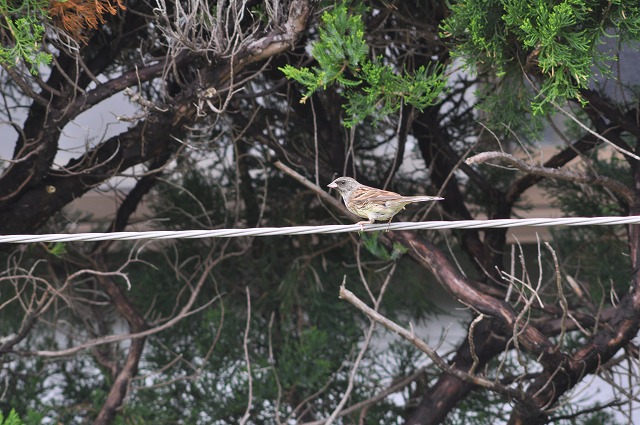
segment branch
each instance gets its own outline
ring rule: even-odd
[[[0,233],[6,234],[27,233],[32,232],[67,204],[80,197],[92,188],[128,168],[168,153],[173,153],[179,146],[171,136],[186,130],[181,125],[190,118],[189,111],[180,110],[164,113],[153,111],[148,121],[144,121],[86,151],[83,155],[69,161],[62,172],[50,170],[46,178],[24,190],[20,195],[8,201],[6,207],[0,210]]]
[[[133,339],[131,343],[125,364],[119,372],[100,411],[93,424],[96,425],[108,425],[112,424],[118,412],[122,406],[124,400],[128,392],[131,379],[137,374],[139,362],[143,353],[145,342],[145,337],[138,339]]]
[[[409,385],[425,373],[425,368],[421,368],[410,375],[393,381],[388,387],[382,390],[371,397],[356,403],[340,411],[339,415],[337,416],[342,417],[366,408],[378,402],[383,400],[390,395],[395,393]],[[325,425],[325,419],[302,423],[301,425]]]
[[[465,160],[467,164],[481,164],[493,160],[497,160],[509,163],[521,171],[539,176],[576,182],[576,183],[593,184],[609,189],[623,198],[628,205],[632,205],[635,197],[633,190],[627,186],[616,180],[605,176],[597,176],[585,174],[575,171],[531,165],[523,161],[508,153],[494,151],[481,153]]]
[[[344,281],[340,288],[339,297],[347,301],[366,315],[373,321],[380,323],[388,329],[397,334],[411,343],[426,354],[433,362],[436,366],[444,372],[455,376],[463,381],[486,388],[522,402],[526,404],[531,402],[530,398],[522,391],[511,388],[476,375],[469,374],[449,365],[438,353],[414,334],[413,330],[409,331],[393,322],[365,304],[346,288],[345,289]]]
[[[598,146],[599,142],[593,135],[588,134],[583,137],[570,144],[565,148],[551,157],[550,159],[544,162],[543,166],[551,168],[559,168],[565,165],[578,156],[583,154]],[[506,192],[506,200],[512,205],[521,194],[529,188],[541,181],[544,177],[538,175],[528,174],[518,179],[511,184]],[[609,129],[603,131],[617,131],[614,129]]]
[[[580,94],[583,98],[589,102],[590,107],[614,123],[638,138],[640,137],[640,127],[637,123],[637,109],[630,110],[624,115],[619,107],[611,105],[605,100],[594,90],[582,90]],[[563,109],[559,108],[560,112],[564,111]]]
[[[627,403],[626,401],[621,401],[615,400],[603,405],[599,404],[595,406],[575,411],[574,413],[570,414],[553,416],[549,418],[549,423],[556,423],[567,420],[572,422],[576,419],[585,419],[580,417],[592,413],[599,412],[612,407],[620,407]]]
[[[305,30],[307,21],[311,12],[311,2],[307,0],[298,0],[291,3],[289,10],[289,17],[282,27],[270,32],[265,36],[248,45],[246,50],[250,53],[250,57],[240,59],[240,64],[245,65],[245,64],[263,60],[285,51],[293,46],[300,34]]]
[[[191,290],[191,294],[185,304],[175,316],[161,325],[138,332],[127,334],[115,334],[92,339],[78,345],[65,349],[54,351],[56,350],[12,351],[22,356],[59,357],[64,357],[69,356],[86,349],[100,345],[113,343],[126,340],[133,340],[143,338],[160,332],[173,326],[180,321],[204,309],[217,300],[222,297],[219,295],[204,303],[203,305],[193,308],[203,286],[206,282],[210,275],[211,270],[224,259],[224,256],[214,260],[209,259],[204,267],[198,280]],[[121,312],[123,316],[128,317],[128,312]]]
[[[281,162],[277,161],[273,164],[286,174],[290,176],[303,185],[312,191],[318,196],[325,202],[331,205],[338,210],[346,210],[343,206],[338,200],[334,198],[327,192],[313,183],[308,180],[303,176]]]
[[[31,87],[22,77],[16,70],[16,68],[9,66],[3,66],[3,69],[16,84],[24,93],[26,95],[31,98],[40,105],[44,107],[48,106],[48,100],[41,95],[35,92]]]
[[[369,348],[376,326],[376,322],[371,319],[370,325],[367,331],[361,348],[355,360],[350,373],[347,387],[340,401],[330,416],[326,421],[325,425],[331,425],[341,413],[345,405],[350,397],[354,387],[358,369],[366,352]],[[385,292],[397,267],[397,262],[392,265],[388,273],[380,290],[377,298],[373,297],[374,305],[373,311],[378,312]],[[361,278],[366,289],[372,295],[366,279],[362,273],[362,264],[358,256],[358,268],[361,274]],[[346,278],[345,274],[341,288],[344,288]]]
[[[76,116],[117,93],[136,84],[149,81],[161,75],[166,68],[166,64],[163,60],[157,63],[146,67],[129,71],[116,78],[110,80],[99,85],[94,89],[82,96],[76,98],[65,110],[66,114],[72,117]],[[181,55],[176,61],[175,66],[177,66],[187,59],[187,55]]]
[[[241,425],[245,425],[249,419],[251,411],[253,407],[253,383],[251,363],[248,346],[249,337],[251,321],[251,300],[249,288],[245,287],[247,303],[247,318],[243,341],[243,346],[248,378],[248,398],[245,412],[239,424]]]
[[[137,181],[133,189],[129,192],[124,200],[118,208],[116,216],[108,227],[108,231],[113,232],[123,232],[129,223],[129,219],[141,203],[144,197],[153,187],[172,157],[168,152],[157,158],[153,159],[149,167],[149,171]],[[95,245],[93,249],[93,253],[105,253],[114,241],[104,241]]]
[[[430,242],[417,236],[410,232],[395,232],[386,237],[410,248],[409,255],[431,271],[441,283],[444,288],[456,299],[482,313],[499,319],[503,325],[508,328],[508,334],[517,335],[519,344],[527,351],[540,357],[540,362],[546,367],[555,368],[567,362],[566,355],[554,352],[552,342],[534,327],[520,321],[511,305],[505,301],[486,294],[475,289],[470,279],[462,275],[451,263],[443,252],[436,246]]]

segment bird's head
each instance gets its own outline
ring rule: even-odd
[[[339,177],[329,184],[327,187],[334,188],[344,195],[344,194],[348,193],[360,185],[355,179],[348,177]]]

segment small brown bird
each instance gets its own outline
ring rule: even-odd
[[[374,188],[361,184],[354,179],[349,177],[339,177],[329,184],[328,187],[337,189],[340,193],[348,210],[358,216],[369,220],[356,223],[363,229],[365,224],[372,224],[377,220],[387,220],[391,222],[392,218],[408,204],[416,202],[435,201],[445,199],[440,197],[426,196],[403,196],[394,192]]]

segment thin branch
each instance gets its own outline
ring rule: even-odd
[[[11,78],[23,91],[27,95],[39,104],[45,107],[49,104],[48,100],[43,97],[39,94],[35,92],[16,70],[13,66],[3,66],[3,69]]]
[[[326,202],[336,209],[346,211],[346,209],[337,199],[332,197],[329,193],[319,187],[308,180],[303,176],[281,162],[277,161],[273,164],[282,171],[293,178],[304,186],[311,190],[325,202]]]
[[[473,359],[473,362],[468,372],[470,374],[474,374],[476,369],[480,362],[478,355],[476,353],[474,341],[474,335],[475,327],[486,317],[481,313],[470,323],[468,334],[468,338],[469,350]]]
[[[342,417],[358,411],[374,404],[382,400],[388,396],[404,388],[413,382],[424,373],[426,368],[421,368],[412,374],[394,381],[389,386],[373,396],[367,399],[354,404],[340,411],[338,416]],[[325,424],[325,419],[303,423],[299,425],[321,425]]]
[[[584,415],[601,411],[608,408],[613,407],[620,407],[626,403],[622,401],[615,400],[603,405],[599,405],[592,407],[576,411],[576,412],[571,414],[554,416],[549,418],[548,423],[557,423],[560,421],[564,421],[568,420],[571,421]]]
[[[248,347],[249,334],[251,322],[251,300],[249,288],[246,286],[247,310],[247,321],[243,341],[243,345],[248,378],[248,391],[249,391],[247,404],[245,412],[240,422],[240,425],[245,425],[249,419],[253,400],[253,381],[252,377],[251,364]]]
[[[479,376],[469,374],[449,365],[442,357],[426,343],[416,336],[414,332],[405,329],[368,306],[354,295],[352,292],[346,289],[343,282],[340,288],[339,297],[347,301],[366,315],[372,320],[381,324],[391,331],[396,333],[411,343],[427,355],[439,369],[446,373],[453,375],[464,381],[496,392],[525,403],[530,403],[531,401],[528,395],[522,391],[508,387]]]
[[[348,382],[348,385],[342,398],[331,415],[327,420],[325,425],[331,425],[335,419],[336,419],[346,403],[353,389],[357,371],[364,356],[370,345],[376,325],[376,321],[372,320],[366,334],[364,342],[360,351],[352,367]],[[394,262],[386,277],[384,282],[376,299],[374,299],[374,311],[378,312],[385,292],[397,267],[397,262]],[[369,287],[362,273],[363,284],[367,287],[367,291],[370,293]],[[344,287],[346,279],[346,275],[343,279],[342,287]],[[359,261],[358,262],[359,269],[361,269],[361,265]]]
[[[197,298],[212,269],[220,261],[212,260],[205,267],[187,302],[176,316],[159,326],[142,331],[128,334],[116,335],[110,335],[103,337],[92,339],[76,346],[61,350],[54,351],[54,350],[16,351],[15,352],[24,356],[57,357],[62,357],[71,355],[83,350],[100,345],[112,343],[126,340],[146,337],[157,333],[172,327],[178,322],[202,310],[220,298],[220,295],[216,296],[199,307],[192,310],[191,309]]]
[[[632,189],[617,180],[604,176],[595,176],[569,170],[564,170],[533,165],[527,163],[508,153],[494,151],[480,153],[466,160],[466,164],[481,164],[492,160],[496,160],[506,162],[524,172],[536,175],[587,184],[595,184],[609,189],[623,198],[627,204],[632,205],[635,197]]]

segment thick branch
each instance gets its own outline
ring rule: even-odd
[[[441,424],[452,409],[474,389],[475,385],[450,374],[442,373],[436,383],[420,392],[421,398],[416,407],[407,411],[406,425],[434,425]],[[473,366],[476,370],[480,370],[494,357],[504,351],[509,338],[499,334],[495,331],[502,326],[496,318],[486,318],[470,333],[473,341],[473,346],[470,345],[470,338],[465,338],[457,350],[455,355],[449,363],[464,372],[469,372]]]
[[[128,392],[131,381],[137,373],[139,362],[142,356],[145,344],[146,338],[140,338],[132,340],[128,350],[127,358],[117,374],[105,401],[93,425],[110,425],[121,407]],[[143,330],[141,328],[133,330],[138,331]],[[135,329],[139,326],[133,326]]]
[[[161,75],[166,68],[165,62],[160,62],[142,68],[129,71],[98,86],[94,89],[79,97],[65,108],[65,113],[72,117],[76,116],[126,88],[134,86],[143,82],[150,81]],[[175,59],[175,66],[179,66],[188,59],[187,55],[183,55]]]
[[[414,135],[418,140],[418,144],[426,163],[430,166],[431,174],[431,179],[440,189],[442,196],[446,199],[439,204],[452,218],[469,220],[473,218],[467,206],[464,202],[465,197],[461,191],[461,186],[455,173],[459,169],[467,175],[473,185],[481,190],[487,200],[487,205],[492,209],[488,212],[489,218],[508,218],[510,214],[510,205],[504,201],[504,196],[495,186],[490,184],[482,175],[462,161],[462,157],[451,147],[453,143],[448,134],[447,129],[441,127],[438,110],[427,110],[414,121]],[[506,229],[487,229],[485,233],[486,237],[484,243],[480,237],[480,232],[476,229],[467,229],[458,233],[462,247],[476,267],[479,274],[489,274],[498,279],[496,272],[502,264],[502,252],[506,237]]]
[[[122,405],[125,397],[128,393],[131,380],[137,374],[138,366],[145,344],[145,339],[133,339],[131,343],[126,361],[117,376],[115,381],[112,386],[106,400],[93,424],[96,425],[110,425],[113,421]]]
[[[241,58],[241,62],[246,61],[249,63],[263,60],[290,49],[295,43],[301,33],[305,30],[309,16],[311,12],[311,5],[309,0],[298,0],[292,2],[289,11],[289,16],[286,22],[279,28],[269,33],[248,46],[247,51],[250,52],[250,57]]]
[[[442,251],[430,242],[409,232],[395,232],[388,237],[400,243],[409,248],[409,255],[432,272],[445,288],[454,298],[484,314],[499,319],[508,330],[510,334],[517,336],[517,343],[528,352],[538,357],[543,365],[555,368],[567,361],[564,355],[555,351],[553,343],[534,327],[522,322],[508,303],[481,292],[474,288],[469,279],[461,274]]]
[[[80,157],[69,162],[65,168],[72,171],[53,173],[39,183],[29,188],[20,196],[14,199],[10,208],[0,210],[0,233],[5,234],[28,233],[36,229],[68,203],[81,196],[87,191],[118,173],[131,167],[177,149],[177,143],[171,138],[171,134],[179,134],[181,121],[179,121],[177,127],[172,127],[170,123],[181,116],[177,113],[171,114],[155,114],[156,122],[152,127],[143,122],[93,148]]]
[[[118,372],[105,401],[93,425],[107,425],[111,424],[117,413],[128,391],[131,380],[137,373],[138,369],[138,365],[144,349],[146,338],[145,337],[132,339],[126,360]],[[105,291],[118,311],[127,321],[132,333],[138,333],[148,329],[147,323],[143,316],[138,312],[126,296],[120,286],[108,277],[97,275],[101,289]],[[106,269],[106,265],[103,258],[99,258],[96,262],[100,268]]]

